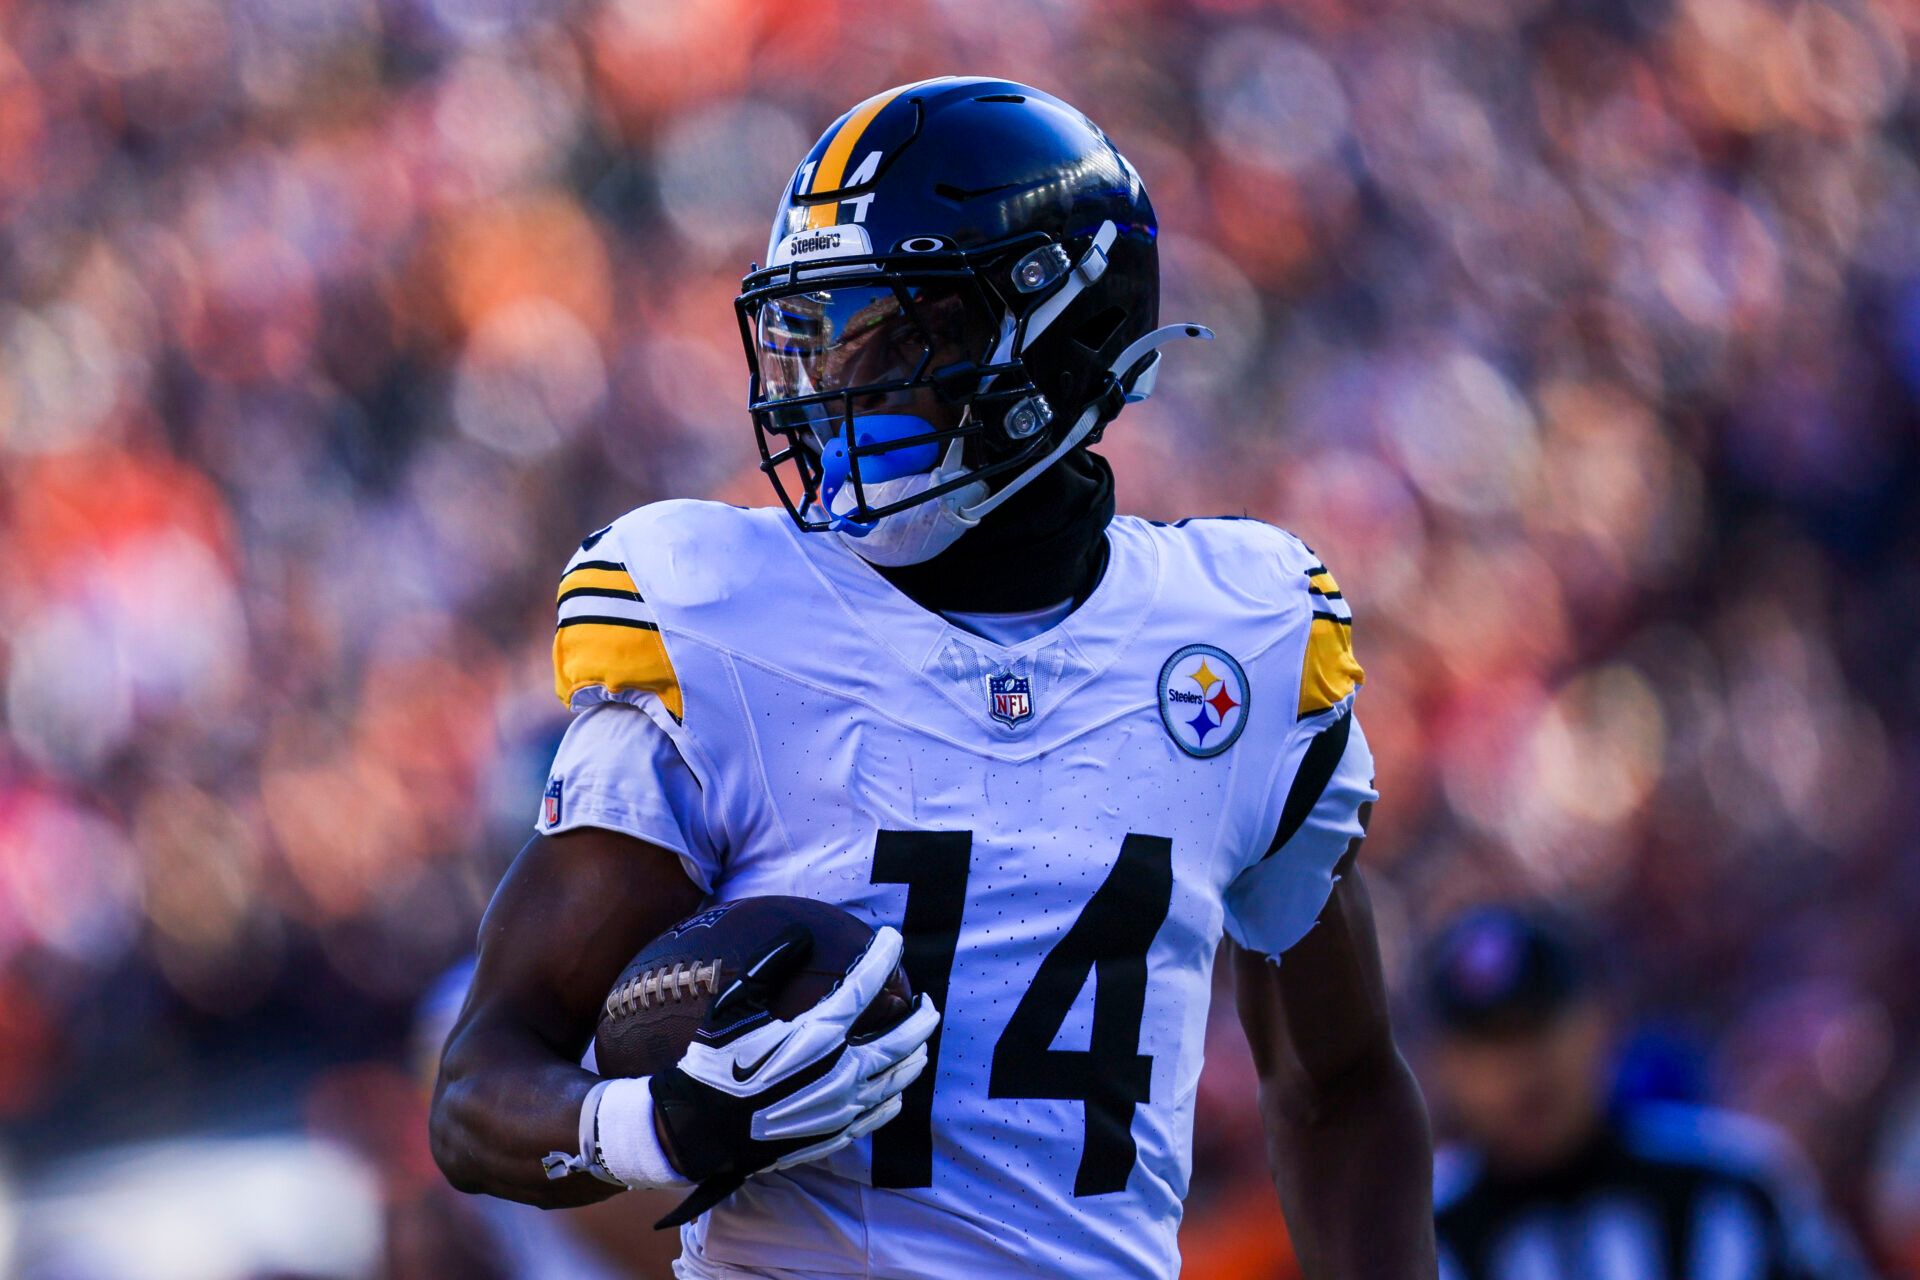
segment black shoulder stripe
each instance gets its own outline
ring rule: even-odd
[[[1262,859],[1270,857],[1286,845],[1297,832],[1324,792],[1334,772],[1344,755],[1349,738],[1353,716],[1349,711],[1319,733],[1309,745],[1293,780],[1274,837]]]
[[[578,562],[568,567],[566,572],[570,573],[581,570],[604,570],[626,572],[626,566],[622,563],[612,561],[596,560]]]
[[[1321,563],[1316,563],[1302,571],[1305,576],[1312,577],[1323,575],[1329,572],[1327,568]]]
[[[576,587],[560,594],[556,603],[562,603],[578,597],[598,597],[620,599],[644,603],[643,599],[638,592],[615,588],[599,587]]]
[[[1146,523],[1161,528],[1182,528],[1196,521],[1218,520],[1223,521],[1243,521],[1255,523],[1266,523],[1257,518],[1243,513],[1238,515],[1226,514],[1207,516],[1192,516],[1170,521],[1149,519]]]
[[[1317,620],[1327,620],[1348,626],[1352,626],[1352,618],[1339,615],[1326,611],[1314,610],[1311,617]]]
[[[1339,591],[1322,591],[1317,588],[1309,587],[1310,594],[1318,596],[1323,599],[1330,600],[1344,600],[1344,594]]]
[[[557,626],[561,628],[578,625],[600,624],[656,631],[660,630],[656,623],[615,616],[587,615],[580,615],[558,620]]]
[[[587,536],[580,544],[579,550],[591,550],[611,529],[612,525],[608,524]]]

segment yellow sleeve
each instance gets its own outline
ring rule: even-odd
[[[684,716],[683,694],[663,640],[655,610],[644,600],[625,564],[612,557],[601,539],[590,539],[569,565],[557,592],[558,619],[553,648],[556,696],[571,709],[581,694],[597,694],[604,699],[638,691],[656,695],[677,722]]]
[[[1333,577],[1322,564],[1315,563],[1304,571],[1312,611],[1299,695],[1298,716],[1303,719],[1338,706],[1365,681],[1365,672],[1354,656],[1352,644],[1352,613]]]

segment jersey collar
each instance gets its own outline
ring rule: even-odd
[[[1030,728],[1037,729],[1068,703],[1076,690],[1113,666],[1152,615],[1161,588],[1158,544],[1133,520],[1116,518],[1104,532],[1110,548],[1106,571],[1088,598],[1056,626],[1014,646],[1003,646],[955,626],[901,592],[839,540],[803,532],[782,521],[801,556],[845,610],[844,625],[860,628],[873,640],[875,653],[888,655],[915,678],[932,686],[971,721],[989,723],[984,693],[950,674],[955,649],[972,654],[981,670],[1045,663],[1060,676],[1043,705],[1037,708]]]

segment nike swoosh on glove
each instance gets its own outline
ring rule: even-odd
[[[900,1093],[926,1068],[927,1043],[941,1016],[923,992],[906,1016],[882,1034],[850,1043],[851,1027],[883,989],[904,948],[897,929],[882,927],[836,987],[812,1008],[790,1020],[776,1019],[768,1009],[772,999],[809,957],[811,936],[797,925],[781,933],[715,1001],[677,1066],[651,1077],[650,1087],[664,1144],[672,1166],[699,1186],[655,1227],[681,1226],[727,1197],[754,1173],[820,1159],[885,1124],[901,1109]]]

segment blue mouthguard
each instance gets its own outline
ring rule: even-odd
[[[851,477],[851,460],[844,435],[838,435],[824,445],[821,452],[822,477],[819,504],[827,511],[833,530],[857,537],[865,536],[875,525],[853,521],[833,513],[833,501]],[[939,458],[938,444],[930,442],[872,454],[860,455],[862,487],[930,471]],[[854,433],[857,444],[863,447],[923,435],[935,429],[927,420],[911,414],[868,414],[854,419]]]

